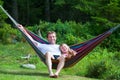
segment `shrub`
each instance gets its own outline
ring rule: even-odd
[[[9,26],[11,25],[6,24],[5,23],[3,28],[0,28],[0,37],[2,42],[6,44],[7,43],[15,43],[16,42],[15,38],[16,38],[17,31],[14,29]]]
[[[118,60],[119,62],[120,58],[120,53],[118,52],[114,52],[113,60],[114,58],[114,60]]]
[[[111,68],[105,72],[102,76],[103,79],[108,80],[114,80],[112,79],[116,80],[119,80],[120,78],[120,65],[119,67],[120,64],[120,63],[119,63],[115,61],[110,65],[108,65],[112,67]]]
[[[96,78],[100,78],[100,77],[107,69],[105,63],[105,61],[99,61],[101,62],[96,62],[92,64],[89,65],[88,70],[86,76],[89,77]]]
[[[77,44],[78,44],[83,41],[81,38],[77,37],[76,38],[73,34],[69,33],[71,34],[66,34],[65,36],[65,40],[63,40],[63,43],[66,43],[70,45]]]
[[[119,65],[120,65],[119,61],[116,61],[112,59],[106,58],[107,59],[96,62],[93,63],[88,66],[87,74],[85,76],[89,77],[102,79],[109,80],[113,79],[118,80],[120,79],[120,69]]]
[[[74,35],[75,31],[74,32],[75,29],[70,26],[72,24],[66,23],[68,22],[63,23],[59,20],[55,23],[49,23],[42,21],[40,21],[39,25],[35,25],[39,28],[37,29],[40,29],[41,33],[42,33],[43,37],[47,37],[46,36],[47,31],[55,31],[57,33],[57,37],[60,39],[56,39],[59,41],[57,41],[58,43],[67,42],[69,45],[69,40],[68,42],[64,40],[66,40],[66,38],[67,34],[68,35],[72,37],[72,36],[73,34],[75,39],[76,36]],[[72,35],[70,35],[71,33]]]

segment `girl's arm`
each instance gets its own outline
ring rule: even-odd
[[[74,56],[78,53],[72,49],[70,49],[70,53],[73,57]]]

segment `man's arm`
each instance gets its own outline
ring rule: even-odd
[[[22,25],[19,24],[18,27],[30,40],[36,45],[38,45],[38,42],[33,39],[27,32]]]

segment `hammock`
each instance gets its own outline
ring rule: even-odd
[[[120,27],[120,24],[115,27],[103,33],[92,39],[79,44],[76,44],[69,47],[77,52],[77,54],[75,56],[70,59],[66,60],[65,63],[64,68],[66,68],[70,67],[74,65],[78,62],[84,57],[91,51],[99,44],[111,34],[112,34],[112,32],[116,30],[116,29]],[[28,42],[36,52],[39,57],[40,57],[41,61],[43,61],[46,65],[45,61],[45,57],[42,53],[36,46],[37,45],[34,45],[32,41],[21,31],[19,30],[21,32]],[[49,44],[44,38],[40,37],[37,35],[28,30],[26,30],[31,37],[35,40],[43,44]],[[1,6],[0,6],[1,8],[8,16],[16,26],[17,29],[20,29],[17,27],[18,23],[4,10],[5,9]],[[52,63],[53,63],[52,68],[54,68],[54,70],[57,66],[58,62],[57,60],[53,60]]]
[[[91,51],[99,44],[111,34],[112,34],[112,32],[116,30],[116,29],[120,27],[120,24],[115,27],[103,33],[92,39],[79,44],[76,44],[69,47],[77,52],[77,54],[75,56],[70,59],[66,60],[64,67],[65,68],[70,67],[77,63],[78,62],[84,57]],[[27,36],[23,34],[25,38],[26,38],[29,43],[33,48],[36,52],[37,54],[44,63],[45,63],[45,57],[44,56],[40,51],[30,40]],[[28,30],[27,31],[29,35],[31,35],[32,38],[37,41],[44,44],[49,44],[44,38],[40,37],[33,33]],[[58,63],[58,61],[53,61],[53,68],[56,68]]]

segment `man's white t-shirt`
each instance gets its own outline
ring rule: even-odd
[[[43,44],[39,43],[37,46],[38,48],[44,55],[48,52],[49,52],[53,55],[61,55],[61,50],[60,52],[59,45],[57,44]]]

